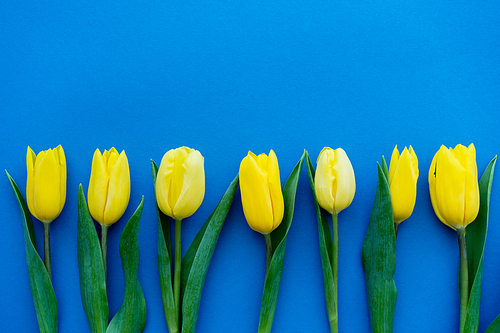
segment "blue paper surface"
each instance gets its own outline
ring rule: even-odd
[[[352,205],[339,215],[340,254],[339,271],[339,332],[370,332],[361,250],[375,193],[377,167],[382,154],[389,160],[394,147],[413,146],[418,157],[420,173],[414,214],[398,227],[396,284],[399,291],[393,332],[457,332],[459,321],[458,280],[458,244],[455,233],[436,218],[430,202],[427,175],[432,157],[441,145],[476,144],[479,175],[499,151],[500,61],[500,4],[495,1],[320,1],[316,0],[100,1],[3,1],[0,12],[0,160],[25,194],[27,145],[37,152],[63,144],[68,164],[67,202],[51,229],[53,284],[59,304],[59,332],[89,332],[81,303],[77,259],[77,190],[80,182],[87,192],[93,153],[96,148],[125,150],[129,160],[132,186],[130,204],[122,219],[108,230],[108,297],[111,318],[122,303],[124,285],[117,243],[123,228],[144,194],[145,200],[139,235],[141,254],[139,276],[146,299],[148,312],[145,332],[167,332],[160,294],[156,248],[156,217],[149,159],[159,162],[167,150],[184,145],[198,149],[205,157],[206,195],[200,209],[183,223],[182,248],[186,249],[238,171],[240,161],[250,150],[258,154],[273,149],[279,158],[282,186],[305,148],[314,162],[323,146],[342,147],[351,159],[358,184]],[[205,282],[198,319],[197,332],[256,332],[265,271],[264,238],[246,225],[238,191],[223,229]],[[329,332],[324,297],[316,217],[305,166],[299,181],[295,214],[289,235],[282,282],[272,332]],[[38,328],[29,286],[19,208],[5,176],[0,192],[3,231],[0,235],[0,320],[4,332],[36,332]],[[490,224],[485,252],[480,332],[500,313],[500,183],[494,178],[490,208]],[[34,220],[40,252],[43,245],[43,225]]]

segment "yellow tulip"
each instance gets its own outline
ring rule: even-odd
[[[119,220],[124,213],[128,205],[130,196],[130,174],[128,160],[123,150],[119,155],[117,151],[113,146],[109,151],[105,150],[103,154],[97,148],[93,156],[91,174],[88,191],[88,198],[89,210],[94,219],[102,225],[108,226]]]
[[[64,206],[66,197],[66,181],[67,177],[66,162],[64,151],[61,145],[55,148],[39,152],[37,156],[32,149],[28,146],[26,159],[27,163],[27,178],[26,193],[28,206],[31,213],[39,220],[45,223],[49,223],[59,216]]]
[[[249,225],[252,229],[263,234],[268,234],[277,228],[280,224],[283,218],[284,212],[284,202],[281,187],[278,162],[276,155],[273,150],[270,150],[269,157],[265,154],[256,155],[250,151],[240,164],[239,177],[242,203],[244,214]]]
[[[169,150],[163,157],[157,174],[156,185],[156,198],[158,206],[163,213],[177,220],[181,220],[192,215],[200,206],[203,200],[205,192],[205,182],[204,159],[200,152],[194,149],[186,147]]]
[[[419,174],[418,167],[418,159],[411,145],[409,149],[405,147],[401,155],[399,153],[396,145],[391,158],[389,172],[389,184],[392,201],[394,220],[397,224],[409,218],[413,211],[416,199],[416,185]]]
[[[429,171],[429,188],[432,204],[437,217],[445,224],[454,229],[460,229],[464,228],[475,219],[478,213],[480,203],[476,159],[476,152],[473,143],[468,147],[459,144],[454,149],[441,146],[440,150],[436,153],[432,161]]]
[[[341,148],[334,150],[326,146],[320,153],[317,162],[317,168],[314,181],[316,195],[319,205],[331,214],[337,214],[350,205],[354,197],[356,186],[354,172],[351,163],[344,150]]]

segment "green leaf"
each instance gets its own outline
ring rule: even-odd
[[[396,240],[392,207],[388,182],[382,167],[377,162],[378,170],[378,178],[375,198],[369,222],[367,234],[363,245],[362,254],[362,261],[365,274],[371,329],[373,333],[392,332],[397,295],[397,291],[394,279],[396,264]]]
[[[178,333],[179,331],[174,300],[172,284],[172,255],[171,250],[170,227],[169,217],[162,213],[157,204],[156,197],[156,180],[158,168],[154,161],[151,160],[151,165],[153,180],[153,187],[155,198],[155,203],[157,215],[157,242],[158,262],[160,282],[161,292],[164,312],[168,328],[170,333]]]
[[[82,186],[80,183],[78,194],[78,234],[77,239],[80,288],[83,308],[88,320],[90,329],[92,333],[105,333],[108,326],[109,313],[106,289],[106,277],[104,269],[103,257],[96,229],[88,208]]]
[[[215,248],[222,228],[233,201],[233,200],[239,180],[238,174],[232,182],[215,209],[205,223],[191,244],[184,257],[182,263],[182,280],[181,284],[182,310],[182,333],[194,333],[195,331],[200,301],[204,283]]]
[[[491,323],[485,332],[486,333],[499,333],[500,331],[500,315],[498,315],[496,319]]]
[[[479,315],[482,280],[484,251],[488,226],[489,206],[491,188],[496,161],[496,157],[490,161],[479,182],[480,202],[480,206],[478,215],[475,220],[466,228],[466,236],[467,258],[469,281],[469,299],[467,307],[467,314],[464,332],[478,332],[479,324]]]
[[[386,161],[384,156],[382,156],[382,169],[385,176],[388,182],[389,178],[388,173],[388,169]]]
[[[266,333],[270,332],[272,327],[282,274],[284,262],[287,239],[287,235],[292,222],[295,203],[295,198],[298,182],[304,159],[306,155],[305,149],[304,153],[290,175],[283,188],[284,206],[285,207],[283,220],[278,228],[274,230],[271,234],[273,253],[267,276],[266,274],[264,289],[262,297],[258,333]]]
[[[334,322],[336,318],[334,288],[335,283],[333,275],[333,268],[332,241],[330,229],[328,223],[327,212],[321,208],[317,201],[314,183],[315,171],[308,154],[306,152],[306,162],[309,180],[314,200],[318,224],[319,240],[321,259],[323,272],[325,297],[327,312],[330,323]]]
[[[143,331],[146,323],[146,304],[142,288],[139,281],[138,276],[140,258],[139,243],[139,228],[141,216],[144,204],[144,196],[143,196],[135,212],[127,223],[123,231],[120,239],[119,248],[125,280],[125,286],[124,299],[122,304],[116,315],[112,319],[106,332],[109,333],[137,333]]]
[[[48,273],[36,249],[35,235],[30,213],[26,203],[16,183],[6,170],[7,177],[11,185],[20,208],[23,226],[23,231],[25,243],[25,249],[30,286],[40,332],[44,333],[57,332],[58,311],[55,293]]]

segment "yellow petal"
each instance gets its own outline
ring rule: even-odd
[[[99,149],[96,149],[93,157],[92,164],[91,174],[88,191],[88,204],[90,213],[95,220],[101,224],[104,222],[104,211],[106,204],[108,192],[108,185],[109,181],[104,160],[105,156],[110,156],[105,152],[102,156]]]
[[[43,154],[40,152],[35,163],[34,192],[34,209],[36,212],[36,217],[41,221],[46,223],[54,220],[59,215],[61,203],[61,195],[60,190],[61,186],[60,175],[60,166],[55,157],[53,149],[49,149]]]
[[[169,202],[169,193],[173,171],[174,168],[175,150],[171,148],[163,157],[160,166],[158,170],[156,183],[155,190],[156,198],[159,209],[166,215],[174,218],[172,207]]]
[[[413,175],[415,179],[418,179],[419,175],[418,163],[418,159],[411,145],[410,146],[409,151],[412,158],[411,161],[412,165],[412,169],[414,173],[414,175]]]
[[[317,167],[314,182],[316,195],[318,202],[320,206],[331,214],[335,211],[335,200],[333,194],[333,185],[335,181],[335,177],[333,173],[333,170],[330,165],[330,161],[332,161],[334,157],[334,152],[331,148],[325,147],[321,152],[318,158],[317,163]]]
[[[465,203],[464,226],[465,226],[474,221],[477,216],[479,210],[480,202],[480,197],[479,193],[478,180],[476,158],[476,153],[475,148],[472,143],[467,150],[465,165],[466,170],[465,185]]]
[[[183,189],[184,179],[185,172],[186,172],[184,163],[190,151],[189,149],[183,149],[187,147],[184,147],[175,149],[172,173],[171,176],[171,181],[168,194],[169,205],[173,210]],[[173,211],[174,217],[176,213]]]
[[[276,229],[282,221],[284,213],[284,203],[280,180],[279,167],[277,157],[274,151],[270,150],[268,161],[267,169],[268,173],[268,183],[270,194],[272,206],[273,214],[273,225],[272,230]]]
[[[393,177],[390,187],[394,218],[395,222],[400,222],[407,219],[412,213],[416,199],[416,186],[417,178],[414,177],[414,173],[412,169],[412,158],[406,146],[402,153],[393,176]],[[392,167],[392,160],[391,165]]]
[[[448,149],[442,147],[436,161],[436,200],[439,211],[443,219],[450,225],[456,229],[457,228],[463,227],[464,211],[465,207],[464,202],[464,198],[466,171],[461,164]]]
[[[61,197],[60,207],[58,215],[60,214],[65,204],[66,197],[67,177],[67,171],[65,154],[63,149],[61,145],[58,145],[55,149],[55,154],[58,158],[58,160],[60,167],[60,199]]]
[[[389,180],[389,185],[391,184],[397,167],[398,162],[400,157],[399,152],[396,145],[393,151],[391,158],[389,170],[389,177],[388,182]]]
[[[433,208],[436,215],[440,220],[442,222],[446,225],[452,228],[455,228],[449,224],[444,220],[439,211],[439,207],[437,203],[436,194],[436,164],[437,156],[442,153],[441,152],[441,148],[434,156],[429,169],[428,177],[429,187],[429,191]],[[443,146],[440,147],[445,149],[447,149]]]
[[[27,166],[27,175],[26,194],[27,204],[30,211],[33,216],[38,219],[34,206],[34,167],[36,159],[36,155],[28,145],[26,160]]]
[[[205,192],[204,158],[199,151],[192,149],[186,157],[182,166],[183,174],[183,180],[182,189],[173,208],[173,214],[176,219],[183,219],[192,215],[200,206],[203,200]]]
[[[336,190],[336,193],[334,193],[335,199],[335,213],[339,214],[338,213],[350,205],[354,197],[356,185],[355,184],[355,178],[353,169],[349,159],[345,151],[341,147],[335,150],[333,173],[334,177],[335,175],[336,189],[334,184],[334,190]]]
[[[273,218],[272,203],[268,186],[268,175],[261,171],[253,154],[249,153],[242,161],[240,165],[239,174],[241,197],[244,214],[249,225],[254,230],[261,233],[269,233],[273,227]]]
[[[119,220],[124,213],[128,205],[130,196],[130,174],[128,160],[123,150],[118,156],[118,158],[110,170],[110,176],[106,204],[104,211],[104,218],[102,224],[106,225],[110,225]],[[114,159],[114,152],[112,152],[108,163],[112,162]]]

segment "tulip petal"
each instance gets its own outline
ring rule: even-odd
[[[272,230],[276,229],[282,221],[284,213],[284,202],[281,187],[279,168],[277,157],[274,151],[270,150],[267,167],[268,175],[268,181],[271,200],[273,213],[273,225]]]
[[[204,158],[199,151],[192,149],[186,157],[182,166],[183,174],[183,180],[182,189],[173,208],[173,214],[176,219],[183,219],[192,215],[200,206],[204,198],[205,190]]]
[[[389,185],[391,185],[400,157],[400,155],[396,145],[393,151],[391,158],[389,170]]]
[[[58,215],[60,211],[61,198],[60,187],[60,166],[54,155],[54,150],[49,149],[44,154],[40,153],[35,163],[34,192],[34,208],[38,219],[45,223],[53,221]],[[40,161],[38,160],[41,155]]]
[[[436,199],[440,214],[447,223],[455,228],[464,227],[463,222],[465,206],[465,196],[464,198],[466,171],[461,164],[450,151],[444,147],[441,146],[440,153],[437,157],[436,164]]]
[[[174,210],[176,204],[183,189],[184,183],[185,168],[184,163],[190,151],[189,149],[183,149],[187,147],[183,147],[181,148],[175,149],[174,154],[173,167],[170,181],[170,185],[168,195],[169,206]]]
[[[254,230],[261,233],[269,233],[273,227],[273,218],[272,203],[268,186],[268,175],[261,171],[255,158],[249,153],[241,162],[239,171],[241,195],[244,214],[250,227]]]
[[[400,157],[395,171],[394,172],[392,181],[390,185],[390,189],[393,209],[394,218],[395,222],[400,222],[406,220],[412,214],[416,199],[416,178],[414,178],[414,172],[412,168],[412,157],[406,147]],[[391,168],[392,166],[392,159],[391,161]]]
[[[58,160],[60,167],[60,200],[61,198],[60,204],[59,215],[63,208],[65,204],[66,197],[67,177],[67,171],[65,154],[63,149],[61,145],[58,145],[55,149],[55,154]]]
[[[411,160],[413,173],[414,173],[413,177],[416,179],[418,179],[419,175],[418,163],[418,159],[411,145],[410,144],[409,151],[409,152],[412,158]]]
[[[96,149],[92,161],[91,176],[88,191],[88,205],[90,213],[95,220],[101,224],[104,224],[104,212],[108,195],[108,174],[106,171],[105,158],[110,156],[106,152],[101,155],[100,150]]]
[[[327,211],[331,214],[334,212],[335,202],[332,189],[332,185],[335,181],[335,177],[330,166],[329,160],[333,160],[335,153],[330,147],[329,149],[323,149],[318,158],[317,163],[317,167],[314,182],[317,200],[321,207]]]
[[[446,225],[452,228],[455,228],[449,224],[444,220],[439,211],[439,207],[437,203],[436,194],[436,163],[437,157],[440,153],[440,149],[434,156],[429,169],[428,177],[429,187],[429,191],[433,208],[436,215],[439,219],[442,222]]]
[[[333,169],[333,173],[336,179],[336,189],[334,188],[336,192],[335,197],[335,213],[339,214],[338,213],[349,206],[354,198],[355,190],[355,178],[353,169],[349,159],[346,153],[342,148],[335,149],[335,157]]]
[[[32,149],[28,146],[26,159],[27,167],[27,177],[26,192],[26,196],[28,207],[31,213],[34,217],[38,219],[35,209],[34,202],[34,167],[36,159],[36,155]]]
[[[476,153],[475,148],[472,143],[467,150],[465,167],[466,171],[465,184],[465,205],[464,224],[467,225],[476,219],[478,212],[479,212],[480,200],[478,181],[476,158]]]
[[[106,204],[104,211],[104,216],[102,224],[109,225],[114,223],[119,220],[124,213],[128,205],[130,196],[130,174],[128,160],[123,150],[110,170],[110,176]],[[108,162],[109,163],[113,161],[116,155],[117,154],[112,153]]]
[[[169,203],[169,193],[171,182],[174,165],[175,154],[175,150],[171,148],[163,157],[157,175],[156,188],[156,197],[157,203],[159,208],[164,214],[173,218],[173,214],[172,207]]]

